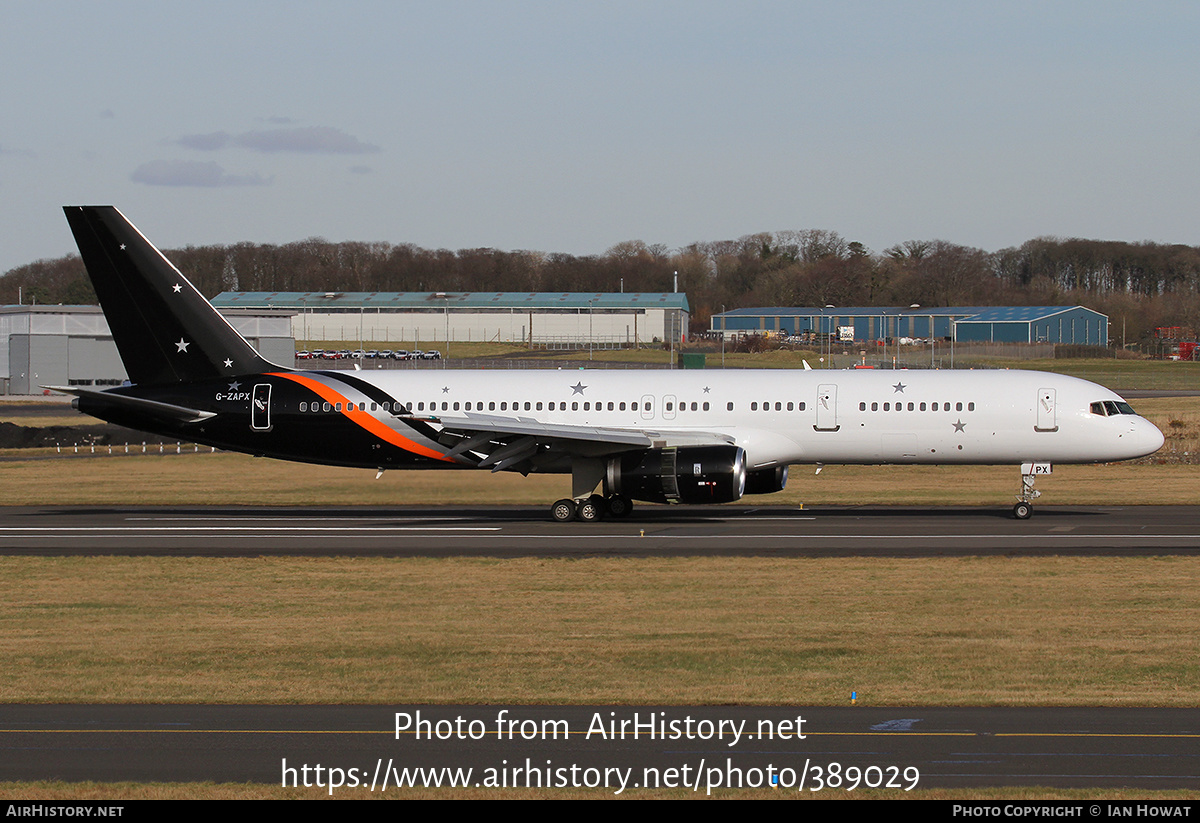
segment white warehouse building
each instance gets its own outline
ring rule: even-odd
[[[531,345],[587,345],[589,340],[598,345],[633,345],[686,337],[690,309],[683,293],[343,292],[224,292],[212,300],[217,309],[282,310],[293,314],[292,335],[298,341],[411,342],[433,345],[450,342],[504,342]]]
[[[99,306],[27,305],[0,306],[0,394],[20,395],[41,394],[44,386],[83,386],[96,387],[119,386],[128,379],[106,319]],[[228,322],[270,361],[290,366],[294,361],[294,340],[291,336],[291,317],[284,313],[265,314],[235,310],[222,312]]]

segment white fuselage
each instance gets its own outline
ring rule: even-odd
[[[834,370],[630,370],[472,371],[438,370],[348,372],[378,386],[436,427],[440,419],[459,421],[476,416],[508,418],[534,423],[644,432],[671,445],[699,433],[716,433],[744,448],[749,470],[799,463],[1012,464],[1029,462],[1090,463],[1131,459],[1155,452],[1164,441],[1156,426],[1136,414],[1096,415],[1091,404],[1122,398],[1095,383],[1051,373],[1019,371]]]

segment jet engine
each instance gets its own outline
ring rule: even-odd
[[[745,494],[766,494],[781,491],[785,488],[788,477],[788,468],[785,464],[771,468],[747,472]]]
[[[740,499],[746,490],[746,458],[743,448],[729,445],[653,449],[610,458],[607,467],[606,487],[611,493],[624,495],[632,499],[653,502],[672,502],[692,504],[731,502]]]

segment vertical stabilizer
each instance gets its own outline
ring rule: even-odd
[[[261,357],[228,323],[199,292],[114,206],[69,206],[63,208],[131,382],[148,385],[205,380],[249,373],[282,370]]]

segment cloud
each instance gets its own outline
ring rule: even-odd
[[[132,181],[148,185],[182,187],[216,187],[262,185],[269,185],[272,179],[254,175],[241,176],[228,174],[214,161],[194,161],[156,160],[141,165],[131,173],[130,177]]]
[[[236,145],[262,152],[281,152],[347,154],[360,154],[380,152],[380,147],[360,141],[355,137],[332,127],[304,127],[289,129],[277,129],[242,133],[235,138]]]
[[[232,139],[227,132],[214,132],[208,134],[186,135],[178,139],[178,144],[194,149],[208,151],[221,149],[228,145]]]
[[[266,153],[367,154],[381,151],[379,146],[362,142],[357,138],[333,127],[301,127],[288,129],[275,129],[244,132],[235,136],[223,131],[201,134],[185,135],[171,142],[191,149],[203,151],[214,151],[234,146]]]

